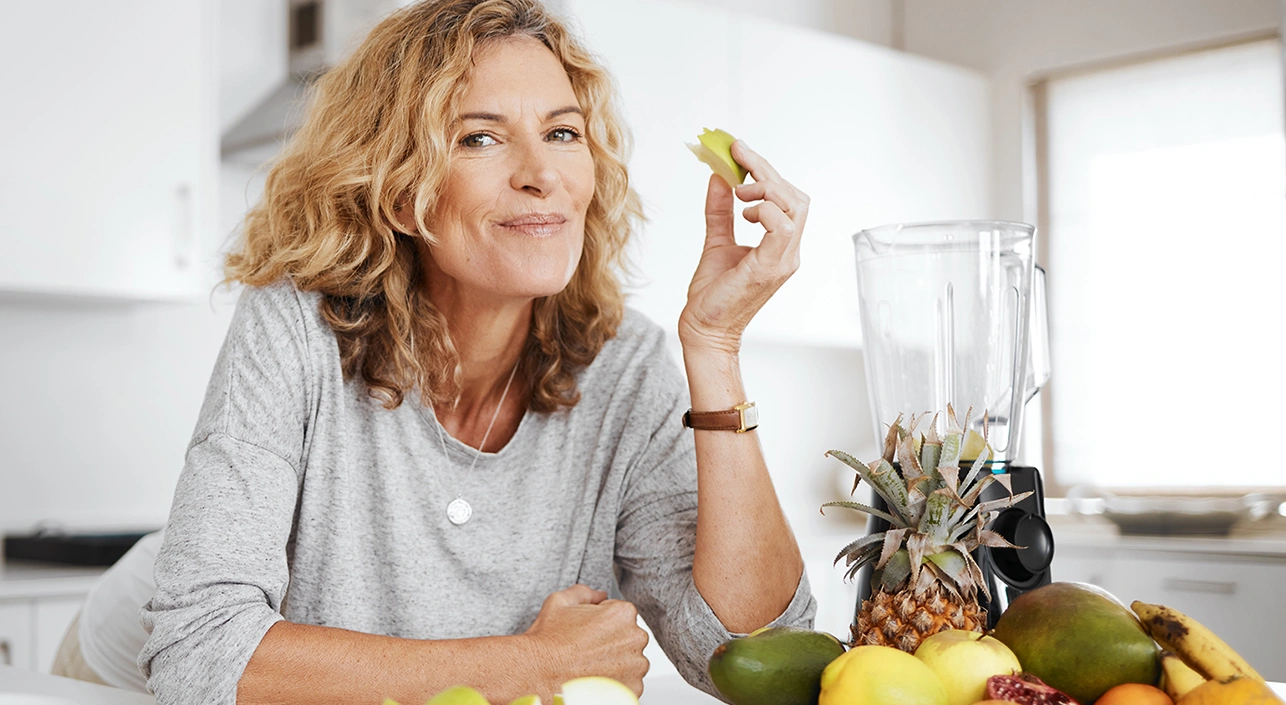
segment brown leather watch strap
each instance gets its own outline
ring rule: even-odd
[[[758,425],[758,415],[754,402],[746,402],[731,409],[705,412],[697,412],[690,409],[683,414],[683,425],[696,430],[734,431],[740,433],[755,429]]]

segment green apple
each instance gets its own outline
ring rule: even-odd
[[[527,696],[522,696],[510,702],[509,705],[542,705],[542,699],[537,695],[525,695]]]
[[[613,679],[604,677],[582,677],[567,682],[563,684],[561,693],[554,696],[554,705],[639,705],[639,701],[633,692],[623,684]]]
[[[706,164],[732,187],[744,183],[748,172],[731,156],[731,146],[737,139],[724,130],[703,128],[702,134],[698,136],[699,144],[687,144],[688,148],[696,155],[698,159]]]
[[[456,686],[441,692],[428,701],[425,705],[490,705],[489,701],[477,691],[469,687],[463,686]]]
[[[1022,670],[1016,656],[1007,646],[995,638],[971,631],[947,630],[933,635],[923,640],[914,655],[927,665],[941,680],[948,694],[948,705],[970,705],[986,698],[986,679],[996,675],[1011,675]]]

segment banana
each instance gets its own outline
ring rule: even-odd
[[[1186,664],[1206,679],[1213,680],[1225,680],[1235,677],[1250,677],[1262,682],[1264,678],[1253,669],[1250,664],[1210,630],[1195,620],[1172,608],[1135,601],[1130,606],[1149,633],[1163,648],[1173,652]]]
[[[1180,658],[1170,651],[1163,651],[1161,655],[1161,663],[1164,675],[1164,691],[1176,702],[1190,691],[1206,682],[1205,678],[1187,665]]]

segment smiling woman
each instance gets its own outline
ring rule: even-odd
[[[141,610],[150,637],[138,660],[159,703],[353,703],[387,698],[417,703],[453,685],[468,684],[500,703],[533,691],[547,697],[563,682],[588,674],[613,677],[639,693],[648,667],[640,615],[688,682],[712,692],[705,662],[719,642],[766,625],[810,626],[816,607],[754,433],[685,429],[685,413],[747,408],[737,357],[744,326],[794,271],[809,200],[757,154],[736,142],[732,154],[755,178],[735,191],[765,233],[759,247],[738,246],[733,238],[733,189],[713,176],[707,191],[705,244],[678,327],[688,382],[667,354],[662,329],[624,306],[618,274],[639,207],[625,171],[626,139],[605,73],[534,0],[431,0],[406,7],[377,26],[353,56],[321,79],[308,119],[267,179],[264,200],[246,219],[243,239],[227,260],[227,278],[245,285],[190,445],[155,568],[156,594]]]
[[[311,112],[326,119],[307,120],[270,174],[262,201],[247,217],[243,245],[228,258],[228,279],[262,287],[288,274],[299,288],[323,292],[323,313],[338,333],[346,374],[360,374],[373,391],[395,407],[409,388],[419,385],[435,403],[450,402],[459,391],[455,351],[437,300],[424,291],[417,273],[432,248],[446,257],[481,258],[489,278],[514,276],[524,282],[529,266],[555,267],[566,288],[545,289],[534,313],[534,333],[521,370],[525,378],[538,381],[532,407],[545,412],[576,401],[574,369],[589,362],[620,320],[623,299],[617,275],[633,222],[641,218],[641,206],[626,177],[628,137],[613,104],[609,76],[536,3],[526,3],[503,20],[467,10],[473,3],[422,3],[382,22],[348,60],[321,78]],[[562,262],[535,259],[530,248],[502,255],[480,248],[476,226],[542,215],[508,194],[510,178],[537,180],[517,188],[530,194],[545,188],[555,200],[573,221],[561,230]],[[538,100],[547,113],[532,116],[523,101]],[[469,241],[449,238],[467,227]],[[544,155],[527,151],[537,142],[546,148]],[[496,61],[475,61],[474,54],[491,54]]]

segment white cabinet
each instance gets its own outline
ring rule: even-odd
[[[35,663],[33,645],[34,638],[33,629],[33,615],[29,599],[28,600],[0,601],[0,665],[10,665],[22,668],[33,669]]]
[[[103,568],[78,567],[36,563],[0,563],[0,665],[10,665],[30,671],[49,672],[60,644],[86,597],[103,572]]]
[[[812,197],[799,271],[754,319],[747,338],[791,343],[854,346],[860,343],[852,235],[861,229],[890,222],[985,217],[990,205],[987,84],[982,74],[831,34],[780,24],[698,4],[657,0],[572,0],[564,5],[578,21],[588,47],[606,61],[619,86],[636,143],[631,165],[632,183],[644,200],[650,220],[639,235],[634,258],[641,276],[630,303],[673,331],[704,240],[703,204],[709,171],[684,148],[704,127],[728,129],[770,160],[781,174]],[[759,228],[738,218],[738,241],[756,245]]]
[[[68,629],[80,611],[84,599],[84,595],[42,598],[32,602],[34,645],[33,651],[35,670],[42,672],[50,672],[57,652]]]
[[[5,3],[0,20],[0,78],[5,95],[0,137],[0,294],[45,294],[145,300],[187,299],[209,287],[197,260],[215,222],[218,139],[213,53],[213,0],[74,0],[67,2]]]
[[[0,600],[0,665],[8,665],[46,673],[50,672],[55,656],[69,627],[80,610],[84,594],[34,597],[26,599]]]
[[[1280,600],[1281,586],[1286,583],[1286,555],[1170,550],[1123,546],[1067,545],[1059,544],[1052,568],[1053,580],[1087,582],[1102,587],[1126,603],[1136,600],[1175,607],[1214,630],[1269,680],[1286,681],[1286,609]]]

